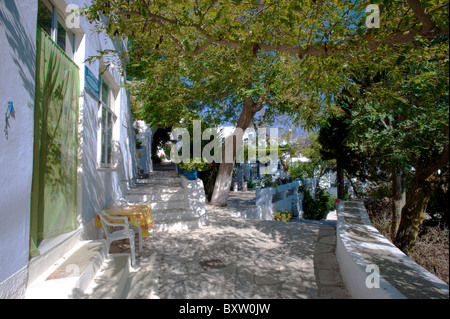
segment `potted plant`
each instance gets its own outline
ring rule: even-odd
[[[264,180],[265,186],[269,187],[272,186],[273,182],[272,181],[273,176],[270,174],[264,174]]]
[[[189,180],[196,180],[198,177],[197,170],[195,169],[188,171],[188,175],[187,176]]]
[[[191,161],[187,162],[183,162],[183,161],[179,163],[179,167],[184,170],[185,170],[185,176],[187,176],[189,180],[195,180],[198,178],[197,173],[199,171],[204,171],[209,169],[213,164],[214,163],[208,163],[203,160],[204,159],[195,158]]]

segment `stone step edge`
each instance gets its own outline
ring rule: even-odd
[[[94,299],[123,299],[126,295],[127,289],[128,291],[130,269],[131,267],[130,255],[126,253],[117,253],[115,254],[109,254],[89,286],[88,286],[84,295],[85,298]]]
[[[181,187],[168,187],[166,188],[150,188],[146,189],[132,190],[132,189],[127,191],[126,195],[139,195],[160,194],[169,194],[184,193],[184,189]]]
[[[157,223],[167,221],[180,221],[194,219],[202,217],[202,215],[196,215],[196,213],[188,210],[182,209],[168,209],[166,210],[160,210],[152,211],[152,216],[155,223]]]
[[[155,224],[155,227],[149,232],[169,232],[180,231],[191,230],[196,229],[200,227],[209,225],[204,215],[202,216],[177,220],[169,219],[171,220],[165,220]]]
[[[78,244],[62,257],[27,288],[26,297],[30,299],[39,298],[45,299],[48,298],[69,299],[80,298],[96,274],[107,255],[107,246],[105,240],[86,240]],[[79,251],[85,248],[89,249],[93,247],[96,252],[92,258],[81,269],[75,260]],[[64,268],[66,273],[52,278],[50,277]]]
[[[145,257],[145,262],[141,263],[138,268],[131,268],[128,284],[126,287],[126,292],[123,296],[127,299],[159,299],[159,292],[158,285],[159,287],[160,267],[160,257],[159,259],[156,252],[155,252],[148,257]],[[138,265],[141,261],[142,257],[137,260]]]
[[[129,194],[126,196],[126,200],[131,203],[135,204],[136,203],[144,203],[146,204],[154,202],[158,202],[179,201],[186,201],[186,197],[185,197],[184,193],[180,194]],[[167,196],[177,196],[173,198],[162,198]],[[145,198],[140,198],[138,197],[147,197]]]

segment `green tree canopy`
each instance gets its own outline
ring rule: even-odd
[[[152,121],[161,120],[166,127],[173,117],[176,121],[206,110],[206,116],[210,121],[234,120],[236,127],[246,130],[258,112],[264,109],[264,122],[285,111],[312,126],[326,114],[340,111],[332,107],[341,87],[346,87],[350,94],[356,95],[359,86],[345,75],[349,64],[364,64],[371,70],[381,67],[377,63],[385,64],[389,53],[395,61],[401,54],[403,45],[413,43],[419,38],[426,40],[448,35],[448,1],[386,0],[380,6],[380,27],[368,29],[366,25],[367,1],[339,1],[335,0],[315,1],[239,1],[194,0],[169,2],[163,1],[95,0],[85,13],[91,22],[97,22],[100,29],[104,29],[108,34],[128,39],[131,45],[130,56],[135,68],[143,77],[145,85],[138,90],[138,100],[143,106],[141,116]],[[222,205],[226,204],[233,164],[221,165],[216,183],[218,194],[225,194],[219,199],[213,196],[212,202]]]
[[[437,172],[441,169],[448,169],[449,151],[449,95],[449,66],[448,35],[429,40],[418,38],[416,43],[391,48],[391,53],[382,56],[372,55],[372,61],[351,66],[352,76],[362,89],[354,97],[353,107],[348,111],[351,112],[349,145],[370,159],[375,158],[382,169],[405,174],[413,169],[414,175],[408,189],[399,227],[395,237],[395,244],[407,254],[413,252],[414,244],[432,192],[441,183],[442,175]]]

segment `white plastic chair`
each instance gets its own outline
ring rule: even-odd
[[[110,246],[113,241],[125,239],[130,239],[130,245],[132,261],[132,265],[135,266],[135,234],[134,230],[130,228],[130,225],[126,217],[118,217],[112,216],[107,213],[103,210],[102,210],[97,213],[99,215],[102,225],[104,231],[107,238],[107,247],[109,253]],[[123,229],[115,230],[116,227],[120,227]],[[113,227],[112,231],[107,227],[109,226]]]
[[[115,203],[114,205],[123,206],[131,206],[139,204],[140,203],[131,202],[125,199],[121,198],[119,198]],[[135,229],[137,229],[139,236],[138,235],[139,241],[139,251],[141,251],[143,250],[142,243],[142,231],[140,227],[133,225],[130,224],[129,226],[134,230]]]

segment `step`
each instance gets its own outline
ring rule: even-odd
[[[166,181],[175,180],[180,180],[180,176],[175,172],[159,172],[155,173],[150,173],[148,177],[143,179],[139,179],[136,183],[139,184],[152,183],[153,181],[160,180],[168,180]]]
[[[33,282],[27,289],[25,298],[30,299],[66,299],[81,298],[84,292],[100,267],[107,255],[107,246],[104,240],[85,241],[76,246],[58,261],[38,279]]]
[[[134,187],[142,187],[151,186],[159,184],[180,184],[181,182],[181,178],[177,177],[157,177],[159,178],[155,178],[142,180],[135,184]]]
[[[56,264],[60,261],[62,256],[67,256],[71,254],[74,248],[84,243],[83,234],[81,229],[74,230],[75,231],[59,235],[43,240],[38,247],[40,254],[30,260],[28,267],[28,277],[27,284],[28,286],[52,268]],[[48,244],[48,246],[43,248],[42,246]]]
[[[149,173],[149,175],[157,175],[155,176],[161,175],[165,175],[163,176],[169,175],[173,175],[177,174],[176,167],[175,165],[166,165],[164,166],[156,164],[156,166],[154,163],[154,171]]]
[[[127,193],[129,195],[155,194],[169,194],[184,193],[184,189],[182,188],[181,184],[168,185],[160,184],[156,184],[151,186],[147,185],[146,186],[134,187],[128,190]]]
[[[185,199],[185,195],[184,192],[171,192],[173,193],[166,192],[160,191],[162,192],[154,192],[146,194],[127,194],[126,196],[126,200],[133,202],[145,202],[162,201],[183,200]]]
[[[152,211],[164,210],[181,209],[186,208],[187,204],[187,202],[183,200],[174,200],[170,201],[150,201],[149,203]]]
[[[202,217],[191,217],[182,219],[172,218],[156,223],[154,229],[153,227],[152,232],[171,232],[184,231],[193,230],[201,227],[206,225],[206,224]]]
[[[182,220],[192,218],[197,218],[201,216],[195,216],[194,213],[188,210],[182,209],[166,209],[164,210],[153,210],[152,213],[153,218],[155,223],[164,222],[162,221],[171,220]]]
[[[172,200],[166,201],[158,200],[151,200],[148,196],[144,195],[140,195],[140,197],[135,196],[125,197],[129,204],[130,203],[137,204],[135,205],[142,204],[149,204],[152,212],[154,211],[161,210],[182,209],[186,207],[188,203],[184,200]]]
[[[121,299],[125,297],[128,289],[128,279],[130,272],[130,259],[129,254],[110,254],[104,262],[96,275],[91,282],[91,284],[86,288],[85,297],[89,299]]]
[[[159,294],[159,283],[161,266],[160,263],[161,256],[157,256],[157,252],[153,252],[150,256],[145,258],[145,261],[140,264],[139,268],[131,269],[129,280],[130,284],[126,293],[126,299],[160,299]]]

